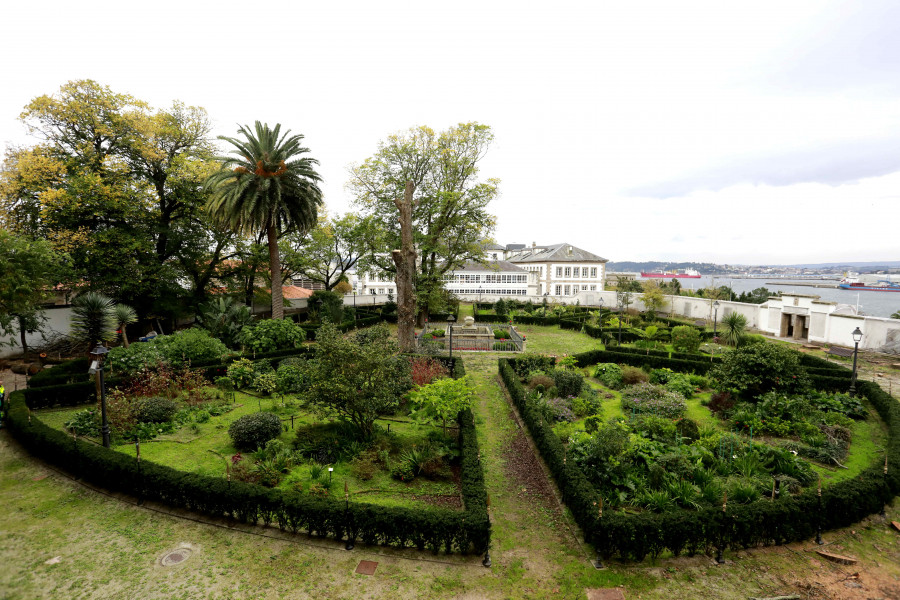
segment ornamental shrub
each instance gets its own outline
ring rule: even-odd
[[[508,331],[500,329],[496,329],[493,331],[494,337],[495,339],[499,339],[501,340],[510,338]]]
[[[516,360],[511,363],[517,375],[522,378],[526,377],[531,373],[537,371],[549,371],[553,369],[555,365],[555,357],[529,353],[519,356]]]
[[[80,436],[100,436],[100,412],[96,409],[85,409],[74,414],[72,418],[64,424],[65,429]]]
[[[665,387],[670,390],[681,394],[687,399],[692,398],[694,393],[695,387],[691,382],[687,375],[680,373],[673,373],[665,384]]]
[[[306,334],[304,329],[290,320],[282,319],[268,319],[259,322],[251,327],[244,328],[241,334],[240,339],[245,349],[255,354],[301,347],[306,338]]]
[[[620,366],[614,363],[599,363],[596,367],[592,375],[599,380],[607,387],[611,389],[619,389],[623,386],[622,375],[622,370]]]
[[[584,377],[579,373],[574,371],[562,369],[555,369],[549,373],[555,384],[558,394],[563,397],[570,396],[578,396],[582,391],[584,384]]]
[[[671,336],[672,345],[676,352],[691,353],[696,353],[700,347],[701,341],[701,337],[699,332],[695,327],[684,325],[686,326],[677,326],[672,329]]]
[[[154,369],[163,364],[166,360],[162,352],[161,347],[152,342],[145,343],[133,343],[127,348],[121,346],[110,349],[106,360],[110,372],[116,374],[131,375],[140,371]]]
[[[255,378],[253,384],[254,389],[264,395],[268,395],[274,392],[278,387],[278,378],[275,371],[268,371],[266,372],[258,373]]]
[[[719,365],[711,371],[710,376],[717,380],[719,389],[733,391],[742,398],[753,401],[767,392],[775,391],[788,394],[802,393],[810,387],[809,379],[804,368],[800,364],[800,354],[794,350],[782,345],[767,343],[740,347],[726,354]]]
[[[240,417],[230,425],[228,432],[235,447],[242,450],[254,450],[264,445],[269,441],[276,438],[281,434],[282,428],[280,420],[277,415],[267,412],[259,412]]]
[[[283,362],[279,366],[276,372],[276,377],[277,391],[283,394],[296,394],[303,391],[305,383],[303,369],[297,365]]]
[[[243,358],[235,361],[227,367],[227,375],[232,381],[235,388],[242,389],[251,386],[255,378],[255,371],[253,363],[249,359]]]
[[[137,421],[144,423],[165,423],[171,421],[177,411],[177,406],[175,402],[169,399],[161,397],[152,397],[142,399],[138,402],[137,411]]]
[[[622,368],[622,381],[624,385],[633,385],[648,382],[649,378],[648,374],[638,367],[627,365]]]
[[[662,386],[646,383],[642,383],[625,388],[622,393],[622,407],[626,414],[633,411],[637,414],[647,413],[672,419],[680,417],[686,409],[685,399],[682,395],[671,391]]]
[[[156,346],[169,364],[176,368],[187,366],[193,362],[206,361],[215,361],[228,353],[228,349],[223,342],[211,336],[208,331],[198,328],[191,328],[168,335],[158,336],[148,343]],[[134,344],[131,346],[137,346],[143,344]]]

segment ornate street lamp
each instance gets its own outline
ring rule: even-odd
[[[452,360],[452,328],[453,324],[456,320],[456,316],[451,313],[449,313],[447,317],[448,330],[449,336],[449,356]]]
[[[851,334],[854,341],[853,365],[849,393],[851,397],[854,397],[856,393],[857,367],[858,345],[864,335],[858,326]]]
[[[110,448],[110,430],[107,417],[107,412],[105,392],[104,367],[104,360],[109,350],[100,343],[90,354],[92,361],[89,370],[90,375],[98,374],[101,405],[101,422],[102,444],[105,448]]]

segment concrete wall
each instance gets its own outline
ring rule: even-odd
[[[45,310],[45,314],[47,320],[41,332],[26,334],[26,342],[29,347],[40,345],[44,342],[44,338],[51,338],[57,335],[67,335],[71,329],[70,324],[72,309],[68,307],[50,307]],[[19,339],[19,334],[17,330],[12,340],[14,346],[0,345],[0,358],[21,353],[22,349]]]

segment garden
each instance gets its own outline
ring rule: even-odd
[[[675,352],[671,346],[617,346],[559,358],[531,354],[500,362],[500,373],[572,511],[601,554],[637,558],[667,550],[676,554],[803,539],[821,528],[845,524],[877,510],[897,491],[898,479],[882,472],[887,455],[898,453],[896,435],[889,435],[898,424],[896,403],[873,384],[863,384],[859,397],[850,397],[848,370],[779,345],[744,336],[735,347],[721,347],[715,356],[697,353],[700,335],[690,335],[693,352]],[[677,325],[672,331],[677,346],[684,335]]]
[[[472,393],[460,360],[401,355],[389,329],[383,324],[345,335],[327,321],[317,329],[316,344],[306,346],[304,329],[290,320],[266,320],[244,328],[239,337],[244,353],[239,355],[200,327],[111,350],[105,364],[110,376],[106,400],[113,452],[105,472],[93,474],[109,486],[112,473],[130,464],[140,482],[132,485],[148,493],[145,481],[149,464],[164,470],[163,479],[192,475],[200,488],[212,481],[227,486],[212,512],[223,511],[243,520],[277,521],[280,526],[339,537],[466,552],[486,550],[488,530],[483,482],[471,410]],[[96,406],[83,407],[94,391],[77,370],[64,365],[53,375],[24,393],[33,411],[20,407],[18,427],[30,430],[41,424],[37,437],[77,454],[76,472],[85,467],[84,455],[100,452],[100,411]],[[201,490],[177,490],[174,502],[196,506]],[[297,511],[306,515],[305,525],[295,520]],[[257,507],[247,512],[248,496]],[[344,507],[340,519],[332,513]]]

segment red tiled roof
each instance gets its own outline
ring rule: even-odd
[[[282,285],[283,298],[288,299],[303,299],[311,297],[314,291],[312,290],[292,285]]]

